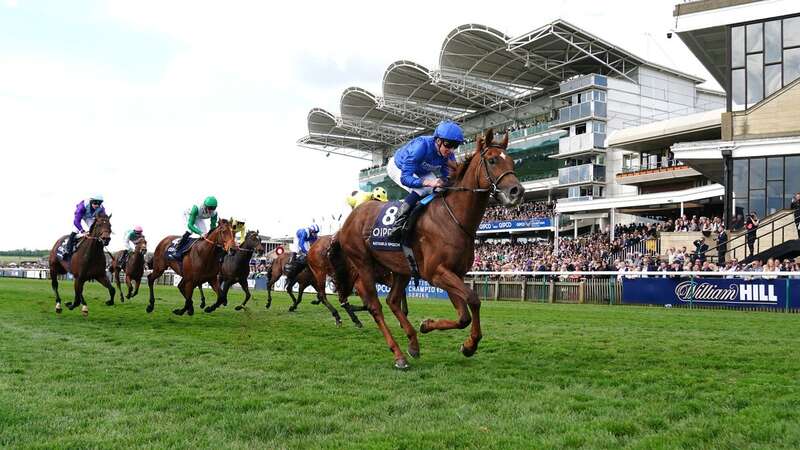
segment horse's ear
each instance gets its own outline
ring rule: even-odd
[[[112,219],[111,218],[113,215],[113,213],[108,215],[108,219]]]
[[[479,154],[483,149],[484,145],[484,136],[479,134],[476,139],[476,143],[475,154]]]
[[[494,130],[490,127],[485,133],[485,145],[490,147],[493,142],[494,138]]]
[[[509,134],[510,133],[506,132],[502,141],[500,144],[500,146],[504,149],[506,149],[508,145],[509,138]]]

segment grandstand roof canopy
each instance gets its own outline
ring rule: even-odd
[[[333,153],[354,156],[349,148],[314,148],[328,134],[345,145],[357,145],[362,158],[369,159],[369,147],[382,152],[414,136],[432,129],[444,118],[460,121],[478,114],[494,112],[513,120],[512,110],[525,106],[538,97],[549,94],[563,81],[577,75],[596,73],[630,79],[631,72],[644,64],[700,83],[702,79],[650,63],[563,20],[557,20],[516,38],[512,38],[493,28],[478,24],[467,24],[457,27],[448,34],[441,47],[438,70],[432,70],[409,60],[395,61],[383,74],[382,95],[378,96],[358,87],[347,88],[341,96],[341,118],[319,109],[313,109],[308,118],[309,135],[297,142],[303,146]],[[367,147],[357,137],[372,142]]]

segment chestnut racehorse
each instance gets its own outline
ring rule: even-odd
[[[260,240],[258,230],[247,232],[243,243],[231,254],[226,255],[221,266],[219,276],[221,284],[221,294],[213,305],[205,308],[205,312],[209,313],[217,309],[220,305],[227,306],[227,294],[232,285],[239,283],[243,290],[246,296],[243,304],[247,303],[251,296],[247,282],[250,271],[250,261],[255,252],[263,252],[263,247]],[[241,305],[236,307],[237,311],[241,309]]]
[[[112,305],[115,291],[106,273],[106,260],[104,248],[110,242],[111,234],[110,216],[101,213],[96,217],[89,230],[71,256],[69,261],[58,260],[56,252],[58,248],[67,236],[63,236],[57,240],[49,254],[49,261],[51,285],[56,297],[56,313],[62,313],[61,299],[58,292],[58,276],[68,273],[73,274],[75,297],[73,302],[67,303],[67,307],[71,310],[82,304],[81,312],[84,316],[88,315],[88,307],[83,296],[83,287],[86,281],[95,280],[108,289],[110,298],[105,304]]]
[[[422,334],[435,330],[462,329],[472,325],[470,334],[461,347],[462,354],[469,357],[475,353],[482,335],[480,324],[480,302],[475,292],[464,283],[463,278],[473,263],[475,235],[491,195],[504,205],[518,205],[523,198],[524,189],[515,175],[513,158],[506,153],[508,135],[499,143],[493,143],[493,133],[490,128],[484,136],[479,136],[475,152],[456,168],[452,178],[453,184],[431,202],[420,216],[415,227],[412,248],[421,277],[433,285],[446,291],[458,314],[458,320],[440,319],[423,321],[419,329]],[[336,281],[340,297],[350,291],[349,283],[353,282],[394,354],[395,366],[401,370],[408,367],[405,357],[386,325],[375,287],[376,273],[390,271],[392,279],[392,287],[386,301],[404,330],[409,340],[408,352],[411,357],[419,357],[419,345],[416,332],[400,306],[401,295],[412,276],[409,265],[402,252],[373,251],[369,243],[369,237],[381,208],[379,202],[367,202],[356,208],[346,220],[331,248],[330,257],[336,269]],[[351,277],[349,270],[357,271],[357,277]]]
[[[167,236],[159,243],[154,252],[153,259],[153,271],[148,275],[149,301],[146,311],[149,313],[153,311],[155,300],[153,286],[156,279],[161,276],[167,268],[171,268],[182,278],[178,285],[178,289],[184,297],[185,303],[183,308],[173,310],[173,314],[180,315],[187,313],[191,316],[194,312],[192,297],[193,289],[205,283],[210,283],[219,300],[220,295],[219,274],[221,260],[226,252],[235,246],[235,239],[229,221],[221,219],[216,228],[194,243],[190,249],[183,255],[182,263],[166,259],[166,251],[173,240],[180,236]]]
[[[110,266],[110,270],[117,287],[120,297],[120,301],[124,302],[125,298],[130,299],[138,294],[145,265],[145,258],[147,251],[147,243],[144,238],[140,238],[135,241],[135,249],[129,253],[124,268],[120,266],[120,260],[123,254],[124,250],[119,251],[112,255],[112,261]],[[120,273],[124,270],[125,274],[125,280],[128,290],[126,295],[124,295],[121,286]]]

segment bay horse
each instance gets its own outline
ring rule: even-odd
[[[171,268],[182,277],[177,287],[185,299],[184,307],[172,310],[174,314],[179,315],[186,313],[193,316],[194,310],[192,295],[194,288],[200,286],[206,282],[210,283],[218,298],[220,297],[220,284],[218,276],[222,259],[225,253],[235,246],[235,239],[229,222],[221,218],[217,227],[205,236],[196,241],[184,255],[181,262],[166,259],[166,250],[172,242],[180,237],[175,235],[168,236],[160,241],[154,252],[153,259],[153,271],[148,275],[149,301],[146,311],[150,314],[154,309],[155,300],[153,285],[156,279],[161,276],[167,268]]]
[[[88,316],[88,308],[83,295],[83,288],[86,281],[95,280],[108,289],[110,298],[105,304],[113,305],[115,290],[107,276],[106,269],[106,259],[104,248],[109,244],[111,237],[111,216],[103,213],[97,215],[88,232],[81,240],[68,261],[58,260],[57,251],[60,245],[68,236],[63,236],[58,239],[52,248],[49,255],[49,262],[51,285],[56,297],[55,313],[62,313],[61,299],[58,290],[58,276],[69,273],[73,275],[74,283],[75,298],[73,302],[67,303],[67,307],[71,310],[80,305],[83,316]]]
[[[139,290],[145,267],[145,259],[147,251],[147,243],[144,237],[138,239],[134,242],[135,248],[129,254],[123,268],[120,264],[124,249],[113,254],[110,269],[113,278],[116,283],[121,303],[126,299],[130,299],[137,295]],[[124,295],[121,287],[120,273],[124,270],[125,276],[125,282],[128,289],[127,295]]]
[[[271,293],[275,284],[282,276],[286,276],[285,288],[292,301],[289,312],[295,312],[302,299],[302,295],[305,289],[309,286],[313,286],[313,281],[310,269],[306,267],[302,270],[293,278],[290,277],[291,273],[285,269],[291,255],[288,251],[280,254],[272,260],[266,272],[267,276],[267,302],[265,306],[268,310],[271,307],[272,299]],[[292,289],[298,283],[298,293],[297,297],[293,294]]]
[[[244,306],[251,297],[247,281],[250,270],[250,261],[255,252],[263,252],[263,246],[259,237],[259,232],[256,230],[247,232],[243,243],[231,253],[227,254],[224,259],[220,269],[219,275],[221,286],[221,294],[213,305],[205,308],[204,311],[208,313],[212,312],[217,309],[220,305],[227,306],[227,294],[232,285],[239,283],[245,294]],[[236,310],[240,310],[242,305],[236,307]]]
[[[458,320],[440,319],[425,319],[418,329],[423,334],[435,330],[462,329],[472,325],[470,334],[459,349],[463,355],[469,357],[475,353],[482,336],[480,324],[480,301],[475,292],[464,283],[463,278],[473,263],[475,234],[484,214],[490,195],[506,206],[518,205],[523,199],[524,189],[515,174],[513,158],[506,153],[508,134],[498,144],[493,141],[494,133],[490,128],[484,135],[478,137],[475,151],[455,169],[451,184],[431,202],[418,218],[411,247],[417,262],[420,276],[431,284],[446,291],[458,314]],[[408,352],[411,357],[419,357],[419,344],[416,331],[400,307],[401,295],[412,276],[409,264],[402,252],[375,251],[370,247],[369,236],[382,208],[379,202],[368,202],[359,206],[349,215],[338,234],[338,238],[331,246],[330,257],[336,269],[336,282],[340,298],[352,289],[349,283],[353,282],[394,355],[396,369],[406,369],[408,365],[403,353],[386,325],[375,287],[376,274],[382,270],[391,272],[392,287],[387,298],[387,304],[400,323],[409,340]],[[351,270],[358,272],[356,277],[349,275]]]

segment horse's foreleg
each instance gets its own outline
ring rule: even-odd
[[[100,284],[107,288],[110,297],[108,301],[105,302],[106,305],[110,306],[114,305],[115,288],[113,286],[111,282],[108,278],[105,273],[95,278]]]
[[[288,312],[295,312],[300,302],[294,295],[292,292],[293,285],[297,283],[297,281],[293,279],[287,279],[286,284],[286,291],[290,297],[292,301],[292,305],[290,306]]]
[[[88,308],[85,302],[83,295],[83,290],[85,281],[81,279],[76,278],[74,282],[75,299],[72,303],[68,303],[67,307],[71,310],[78,306],[82,306],[81,311],[84,316],[88,315]]]
[[[151,313],[154,309],[154,304],[155,300],[154,293],[154,284],[155,280],[162,275],[165,270],[163,263],[159,263],[158,260],[154,260],[153,265],[153,270],[147,277],[149,292],[149,300],[148,305],[146,308],[147,313]]]
[[[245,294],[245,298],[242,304],[235,307],[236,311],[243,309],[251,297],[248,284],[247,281],[247,277],[242,277],[239,281],[239,283],[243,290]]]
[[[120,270],[118,269],[113,269],[112,271],[112,275],[115,282],[117,286],[117,289],[120,293],[120,300],[124,302],[124,297],[122,293],[123,292],[121,286],[120,274]]]
[[[216,294],[217,298],[216,302],[212,305],[203,309],[206,313],[210,313],[217,309],[220,305],[227,304],[227,293],[232,283],[228,282],[222,282],[222,290],[220,287],[220,281],[219,277],[215,277],[211,282],[212,288]]]
[[[442,319],[435,320],[429,319],[423,321],[420,327],[420,332],[425,333],[435,330],[462,329],[472,324],[470,338],[465,341],[461,352],[470,357],[477,349],[478,342],[482,338],[478,316],[474,323],[467,307],[467,301],[470,305],[470,310],[479,313],[479,301],[475,293],[467,287],[463,280],[450,271],[441,270],[432,277],[432,284],[447,291],[451,302],[457,310],[459,317],[457,321]]]
[[[141,278],[137,278],[135,281],[135,289],[133,293],[129,298],[135,297],[138,293],[140,286],[141,282]]]
[[[267,309],[271,308],[272,298],[271,294],[274,283],[273,279],[272,278],[268,280],[267,281],[267,302],[265,306],[266,310]]]
[[[177,315],[182,315],[187,312],[189,315],[193,315],[194,309],[193,307],[192,294],[195,286],[193,281],[188,281],[185,277],[180,282],[178,287],[182,294],[185,300],[184,308],[178,309],[174,309],[173,313]]]
[[[386,301],[388,305],[398,320],[406,335],[409,341],[408,352],[411,357],[418,358],[420,355],[420,351],[418,339],[416,331],[407,318],[407,312],[403,310],[402,305],[405,295],[405,289],[411,278],[407,276],[395,275],[392,282],[392,287]]]
[[[204,294],[203,288],[202,287],[202,283],[198,285],[199,292],[200,292],[201,301],[199,306],[202,310],[203,309],[206,307],[206,300]]]
[[[133,283],[129,275],[126,272],[126,280],[125,280],[127,288],[127,295],[123,296],[121,289],[120,292],[120,297],[123,302],[126,296],[128,300],[132,298],[133,287]]]
[[[337,326],[341,326],[342,322],[341,323],[341,318],[338,312],[328,301],[323,288],[323,290],[317,290],[317,303],[322,303],[331,313],[334,319]]]

